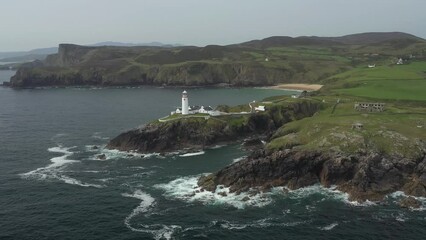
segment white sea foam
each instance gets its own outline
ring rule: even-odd
[[[322,227],[318,227],[318,229],[325,231],[327,231],[331,230],[337,226],[339,225],[337,224],[339,223],[335,222],[333,223],[332,223],[329,225]]]
[[[82,171],[80,172],[91,173],[100,173],[103,171],[93,170],[85,170],[87,171]]]
[[[143,154],[132,151],[122,151],[114,149],[106,149],[104,145],[103,147],[100,148],[100,153],[105,154],[106,160],[117,159],[123,158],[128,159],[140,159],[142,158],[147,159],[145,158],[159,157],[161,153],[157,153]],[[97,154],[92,157],[93,159],[97,159],[98,154]]]
[[[233,159],[233,163],[239,162],[240,161],[246,158],[248,156],[244,156],[240,157]]]
[[[105,186],[103,185],[96,184],[84,183],[78,180],[67,176],[61,175],[56,175],[60,177],[58,179],[68,184],[81,186],[84,187],[90,187],[101,188]]]
[[[66,158],[70,157],[74,153],[68,150],[75,148],[75,147],[66,148],[61,146],[56,146],[58,147],[53,147],[48,149],[49,152],[60,153],[64,154],[63,155],[58,157],[54,157],[50,159],[51,164],[48,165],[44,167],[38,168],[32,171],[25,173],[21,174],[21,176],[26,177],[32,177],[42,179],[46,179],[49,175],[49,173],[56,172],[61,169],[64,165],[76,162],[79,162],[76,160],[70,160]]]
[[[135,169],[142,169],[142,170],[147,168],[140,166],[135,166],[130,168]]]
[[[149,233],[153,235],[154,239],[171,239],[173,234],[176,229],[180,229],[181,227],[177,225],[173,225],[167,226],[169,225],[158,224],[148,225],[138,224],[138,227],[134,227],[131,225],[131,221],[135,216],[143,214],[146,215],[153,209],[156,204],[155,199],[150,195],[140,190],[136,190],[133,194],[125,193],[121,196],[135,198],[141,200],[141,202],[138,207],[135,208],[130,215],[127,216],[124,221],[126,226],[133,231],[140,232]]]
[[[410,197],[414,198],[415,199],[421,203],[421,206],[418,208],[410,208],[411,210],[416,211],[425,211],[426,209],[426,198],[424,197],[419,197],[408,195],[401,191],[397,191],[387,195],[387,198],[391,200],[396,204],[403,198]]]
[[[319,184],[315,184],[315,185],[310,186],[293,190],[286,189],[289,191],[289,197],[293,199],[305,198],[314,194],[320,194],[325,196],[326,198],[338,200],[342,201],[347,204],[352,206],[361,207],[366,207],[376,205],[376,203],[368,200],[364,201],[365,202],[351,201],[349,199],[349,194],[345,193],[341,191],[337,190],[337,186],[332,186],[329,188],[324,187]],[[326,199],[321,199],[324,200]]]
[[[105,182],[103,183],[108,182],[109,182],[113,180],[115,180],[115,178],[102,178],[100,179],[96,179],[96,181]]]
[[[250,192],[242,193],[238,194],[230,192],[229,188],[218,186],[215,192],[204,191],[199,187],[197,183],[199,176],[191,176],[189,177],[182,177],[165,184],[160,184],[154,185],[155,188],[164,190],[165,191],[164,195],[169,198],[173,198],[191,202],[198,201],[207,204],[224,204],[233,206],[237,208],[242,209],[248,206],[252,206],[261,207],[270,204],[272,201],[270,193],[264,193],[250,194]]]
[[[136,190],[135,192],[131,194],[127,193],[123,193],[122,196],[127,197],[135,198],[141,200],[141,202],[138,207],[135,208],[130,215],[126,217],[125,222],[126,226],[133,230],[134,230],[132,226],[130,224],[130,220],[134,217],[140,214],[147,213],[155,204],[155,199],[150,195],[140,190]]]
[[[227,146],[225,145],[217,145],[213,146],[208,148],[209,149],[217,149]]]
[[[229,188],[222,186],[218,186],[215,192],[204,191],[199,187],[197,183],[199,176],[191,176],[189,177],[182,177],[165,184],[160,184],[154,185],[154,187],[165,191],[164,195],[170,198],[174,198],[190,202],[198,201],[207,204],[225,204],[233,206],[237,208],[242,209],[248,206],[262,207],[271,203],[273,195],[281,195],[285,194],[289,199],[301,199],[306,198],[314,194],[320,194],[324,196],[321,201],[328,199],[332,199],[340,201],[353,206],[363,207],[375,205],[376,203],[369,201],[361,202],[349,201],[349,195],[336,189],[336,185],[329,188],[324,187],[319,184],[297,189],[298,190],[290,190],[284,187],[273,187],[269,193],[259,193],[254,191],[245,192],[238,194],[230,192]],[[310,211],[314,210],[316,206],[307,205],[305,208]]]
[[[266,219],[262,219],[246,223],[240,223],[225,221],[214,221],[210,224],[215,225],[220,224],[220,227],[223,228],[233,230],[239,230],[247,228],[247,227],[252,228],[258,228],[279,227],[291,227],[299,225],[308,223],[309,221],[286,222],[282,222],[275,220],[277,219],[269,218],[264,218]]]
[[[161,153],[151,153],[149,154],[141,154],[141,157],[146,158],[151,158],[153,157],[162,158],[160,154]]]
[[[92,136],[92,138],[100,140],[107,140],[110,138],[108,137],[101,136],[101,133],[99,132],[95,132]]]
[[[169,152],[165,153],[165,156],[173,156],[178,155],[182,152],[176,151],[172,152]]]
[[[345,201],[345,203],[346,203],[352,206],[359,207],[366,207],[373,206],[377,205],[377,203],[369,200],[363,201],[365,202],[353,201],[348,201],[349,197],[347,197]]]
[[[178,156],[183,157],[188,157],[202,155],[206,153],[204,151],[200,151],[198,152],[188,153],[180,155]]]
[[[135,192],[131,194],[127,193],[123,193],[122,196],[126,197],[130,197],[142,200],[140,207],[142,206],[142,208],[145,212],[146,211],[148,206],[149,208],[155,201],[155,199],[148,194],[140,190],[136,190]]]
[[[395,217],[395,221],[396,220],[400,222],[404,222],[409,219],[402,213],[400,213]]]
[[[311,186],[300,188],[295,190],[291,190],[287,188],[289,198],[294,199],[305,198],[310,196],[314,194],[320,194],[333,199],[342,200],[346,200],[348,195],[344,193],[338,190],[337,190],[335,186],[333,186],[329,188],[324,187],[318,184],[316,184]]]
[[[75,153],[69,150],[73,149],[77,147],[64,147],[60,145],[59,146],[48,148],[48,152],[58,153],[62,153],[62,156],[54,157],[50,159],[51,164],[44,167],[38,168],[32,171],[25,173],[19,175],[24,178],[41,180],[54,179],[59,180],[63,182],[68,184],[81,186],[86,187],[94,187],[99,188],[103,187],[102,185],[86,183],[84,183],[76,179],[67,176],[63,174],[65,167],[70,164],[75,163],[80,161],[74,160],[66,159],[71,156]]]
[[[85,148],[86,151],[89,152],[99,152],[100,150],[100,146],[96,145],[86,145]]]

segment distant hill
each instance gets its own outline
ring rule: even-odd
[[[387,41],[394,40],[392,41],[397,40],[408,39],[416,41],[423,41],[425,40],[421,38],[410,34],[399,32],[369,32],[371,33],[367,33],[353,34],[340,37],[333,37],[323,38],[321,39],[325,39],[345,44],[359,45],[360,44],[374,44]]]
[[[57,47],[52,47],[50,48],[43,48],[35,49],[28,51],[18,51],[4,52],[0,52],[0,62],[18,62],[25,61],[29,59],[33,60],[37,59],[41,60],[45,58],[47,55],[57,53],[58,49]]]
[[[262,86],[288,82],[297,83],[319,83],[332,76],[362,66],[366,66],[371,63],[380,64],[389,64],[401,58],[407,59],[426,60],[426,41],[413,35],[401,33],[366,33],[337,37],[286,37],[278,36],[236,44],[224,46],[210,45],[204,47],[184,46],[173,47],[155,46],[128,46],[132,44],[108,42],[96,44],[98,46],[82,46],[71,44],[60,44],[58,53],[50,55],[43,61],[37,61],[22,65],[12,79],[10,85],[16,87],[95,85],[110,86],[146,85],[199,86],[218,85],[245,86]],[[110,46],[114,44],[121,46]]]
[[[372,32],[368,33],[353,34],[339,37],[327,37],[307,36],[303,36],[294,38],[285,36],[275,36],[267,38],[260,40],[254,40],[238,44],[237,45],[249,47],[261,48],[265,48],[278,46],[313,45],[322,45],[327,46],[339,44],[354,45],[362,45],[375,44],[388,41],[409,40],[414,42],[419,41],[424,41],[424,39],[410,34],[399,32]]]
[[[145,46],[164,47],[172,47],[183,46],[179,44],[164,44],[160,42],[139,43],[128,43],[109,41],[105,41],[107,42],[101,42],[93,44],[87,45],[88,46],[121,46],[126,47]]]

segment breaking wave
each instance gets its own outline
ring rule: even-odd
[[[332,186],[329,188],[324,187],[319,184],[314,185],[294,190],[291,190],[287,189],[289,198],[294,199],[305,198],[315,194],[320,194],[330,199],[332,199],[344,202],[346,204],[353,206],[360,207],[364,207],[376,205],[376,203],[369,201],[368,200],[364,202],[352,201],[349,200],[349,194],[346,193],[341,191],[337,190],[337,186]]]
[[[230,189],[219,185],[215,192],[205,191],[200,188],[197,183],[198,179],[201,175],[198,176],[182,177],[165,184],[160,184],[154,185],[154,187],[165,191],[164,196],[169,198],[173,198],[191,202],[197,201],[206,204],[217,204],[221,205],[224,204],[233,206],[239,209],[242,209],[248,206],[262,207],[270,204],[272,200],[269,193],[259,193],[249,192],[237,194],[230,192]]]
[[[200,151],[198,152],[186,153],[178,156],[182,157],[188,157],[202,155],[206,153],[204,151]]]
[[[393,193],[392,193],[387,196],[387,199],[391,201],[395,204],[399,204],[398,203],[402,198],[411,197],[415,199],[421,203],[421,206],[418,208],[411,208],[411,210],[416,211],[425,211],[426,209],[426,197],[419,197],[408,195],[401,191],[397,191]]]
[[[86,147],[86,151],[91,152],[97,152],[95,155],[90,158],[93,160],[98,160],[99,153],[100,154],[104,154],[105,156],[105,160],[121,159],[126,158],[124,159],[142,158],[147,159],[145,158],[159,157],[161,153],[157,153],[143,154],[131,151],[122,151],[114,149],[108,149],[104,147],[106,146],[96,146],[99,149],[92,149],[94,148],[92,147],[96,145],[88,145]]]
[[[160,184],[154,185],[155,188],[163,190],[165,197],[178,199],[189,202],[197,201],[206,204],[219,205],[223,204],[230,205],[239,209],[243,209],[248,206],[255,207],[263,207],[273,202],[273,196],[280,195],[292,199],[302,199],[307,198],[315,194],[318,194],[325,197],[324,199],[332,199],[343,202],[351,206],[364,207],[375,205],[377,204],[368,200],[362,203],[355,201],[350,201],[348,194],[340,191],[334,186],[327,188],[320,185],[319,184],[297,189],[298,190],[290,190],[285,187],[278,187],[272,188],[270,192],[260,192],[253,189],[246,192],[239,193],[231,192],[229,188],[219,185],[214,192],[205,191],[197,184],[198,180],[201,175],[196,176],[182,177],[165,184]],[[307,205],[306,210],[310,211],[314,210],[315,206]]]
[[[333,229],[334,228],[339,225],[336,221],[335,223],[331,223],[331,224],[323,227],[319,227],[317,228],[324,231],[328,231]]]
[[[239,162],[240,161],[246,158],[248,156],[244,156],[240,157],[233,159],[233,163]]]

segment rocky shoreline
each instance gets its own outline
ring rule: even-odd
[[[241,141],[247,138],[254,139],[264,136],[270,136],[284,123],[311,116],[319,110],[321,104],[308,101],[299,102],[273,108],[264,113],[241,115],[234,115],[217,117],[201,118],[193,118],[171,119],[171,121],[164,122],[154,121],[138,128],[130,130],[121,134],[114,138],[108,143],[107,148],[125,151],[133,151],[141,153],[164,152],[171,152],[184,149],[201,149],[219,144]]]
[[[199,185],[209,191],[215,191],[218,185],[229,187],[231,192],[242,192],[254,188],[264,192],[276,186],[285,186],[292,190],[316,184],[320,184],[325,187],[336,186],[338,190],[348,193],[350,201],[381,201],[386,195],[396,191],[402,191],[407,195],[426,197],[426,153],[414,159],[402,158],[395,156],[386,156],[372,152],[347,155],[340,152],[302,151],[293,149],[277,151],[269,153],[263,150],[256,151],[250,157],[228,166],[218,172],[200,178]]]
[[[400,190],[409,196],[426,197],[426,143],[420,139],[410,143],[411,153],[406,155],[401,151],[392,151],[384,152],[383,148],[379,148],[368,138],[361,141],[360,132],[352,132],[353,137],[342,139],[337,143],[340,147],[351,146],[358,149],[352,152],[338,147],[322,147],[318,146],[309,148],[299,144],[291,144],[286,136],[295,135],[294,130],[281,129],[294,121],[302,119],[308,119],[320,110],[322,105],[313,101],[301,100],[292,104],[271,106],[266,112],[254,114],[238,118],[208,118],[192,118],[178,119],[166,122],[153,122],[136,129],[125,132],[110,141],[106,148],[143,153],[162,153],[183,150],[190,152],[202,150],[218,144],[231,143],[248,139],[245,144],[250,147],[251,155],[245,159],[230,165],[217,172],[200,178],[197,184],[204,190],[215,192],[218,186],[229,187],[230,192],[238,193],[256,190],[261,191],[267,191],[274,187],[286,187],[292,190],[318,184],[327,187],[336,186],[337,190],[347,193],[350,201],[381,201],[389,194]],[[402,148],[401,141],[408,142],[407,138],[395,133],[390,148]],[[400,206],[418,206],[419,202],[413,198],[407,198]],[[323,135],[321,143],[331,141],[335,134],[331,131],[331,135]],[[282,148],[271,148],[277,140],[282,139]],[[260,143],[259,137],[267,141],[266,145]],[[319,139],[309,139],[311,143]]]

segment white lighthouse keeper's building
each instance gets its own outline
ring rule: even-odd
[[[189,108],[188,99],[188,95],[186,91],[184,90],[182,94],[182,115],[186,115],[189,114]]]

